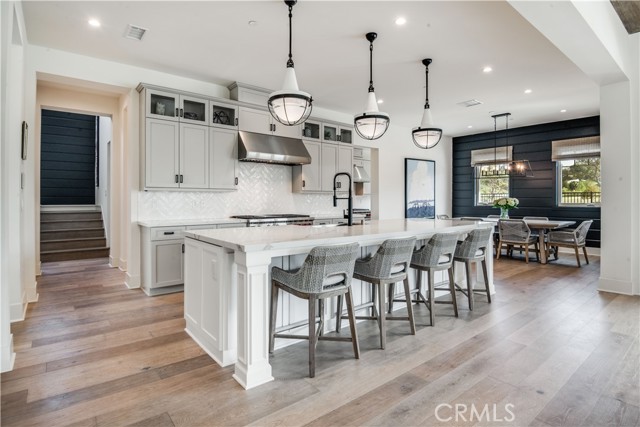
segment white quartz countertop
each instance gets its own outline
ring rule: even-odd
[[[149,220],[137,221],[138,225],[145,227],[158,227],[183,226],[226,224],[246,224],[246,220],[231,218],[207,218],[203,219],[171,219]]]
[[[492,227],[493,224],[471,221],[424,219],[400,219],[396,220],[372,220],[364,225],[344,226],[299,226],[291,225],[287,226],[227,229],[201,230],[186,230],[185,237],[247,253],[285,250],[330,244],[357,242],[362,246],[378,244],[388,238],[397,238],[415,236],[419,239],[428,237],[436,233],[464,233],[479,227]]]

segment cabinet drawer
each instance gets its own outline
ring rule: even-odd
[[[184,237],[184,233],[185,227],[157,227],[152,229],[151,236],[151,241],[165,240],[176,239],[180,239]]]

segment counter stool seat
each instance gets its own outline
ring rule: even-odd
[[[469,310],[473,311],[474,301],[474,292],[486,293],[487,298],[489,303],[491,303],[491,297],[489,289],[489,284],[487,268],[485,259],[486,255],[488,242],[493,232],[491,228],[481,228],[470,231],[464,240],[457,243],[454,255],[454,261],[463,262],[465,265],[467,287],[466,291],[456,284],[456,289],[464,294],[468,298]],[[473,278],[471,266],[474,263],[481,263],[485,286],[485,290],[474,290]]]
[[[372,301],[356,307],[355,310],[371,308],[371,316],[356,316],[357,319],[377,320],[380,332],[380,345],[383,350],[386,345],[386,333],[385,320],[408,320],[411,334],[415,335],[415,325],[410,297],[407,297],[407,304],[408,316],[400,317],[386,315],[385,304],[385,285],[403,281],[406,296],[410,296],[410,292],[407,273],[415,245],[416,237],[399,239],[388,239],[382,243],[376,253],[369,257],[356,261],[353,278],[372,284]],[[338,311],[336,331],[340,332],[342,315],[342,299],[338,296]],[[377,307],[376,304],[376,293],[377,295]]]
[[[321,246],[312,249],[299,269],[287,271],[277,267],[272,267],[272,281],[269,352],[273,354],[275,338],[298,339],[309,339],[309,376],[313,378],[315,374],[315,353],[318,340],[348,341],[352,342],[355,358],[359,360],[360,354],[351,293],[351,283],[359,247],[357,243],[339,245]],[[309,336],[276,333],[275,327],[277,312],[278,293],[280,289],[308,301],[309,325]],[[348,337],[323,336],[324,324],[324,299],[342,295],[346,296],[348,316],[352,336]],[[316,329],[317,316],[315,304],[319,304],[319,324]]]

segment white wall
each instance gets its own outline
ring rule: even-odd
[[[111,143],[113,135],[112,126],[112,117],[100,116],[99,121],[98,148],[98,185],[96,188],[96,205],[99,205],[101,208],[107,240],[107,245],[110,245],[110,224],[109,220],[110,216],[109,207],[109,179],[110,175],[108,169]]]

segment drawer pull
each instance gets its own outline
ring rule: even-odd
[[[176,233],[173,231],[166,231],[162,234],[167,235],[173,235]]]

